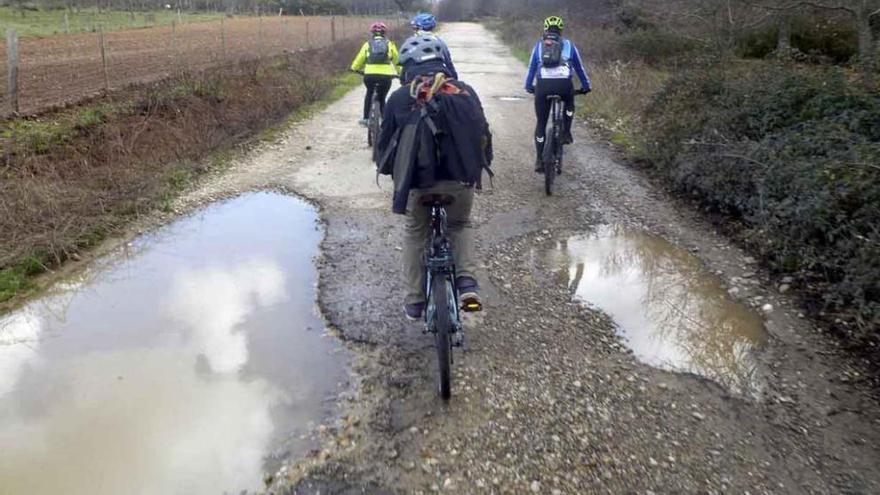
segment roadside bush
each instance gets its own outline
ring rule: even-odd
[[[647,156],[680,190],[698,198],[717,211],[741,218],[745,226],[745,240],[778,272],[799,274],[805,285],[822,305],[819,309],[862,330],[862,337],[877,331],[880,320],[880,156],[880,95],[869,93],[849,83],[841,69],[806,70],[771,64],[726,62],[688,71],[674,77],[648,107],[645,133]]]

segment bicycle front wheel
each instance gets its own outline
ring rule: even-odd
[[[435,343],[438,359],[438,391],[441,398],[447,401],[451,396],[451,338],[454,312],[452,297],[453,293],[450,277],[440,276],[433,278],[431,292],[435,309]]]

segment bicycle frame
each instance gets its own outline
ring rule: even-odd
[[[542,157],[545,192],[548,196],[552,195],[553,185],[556,176],[561,173],[563,144],[562,143],[562,134],[564,127],[564,119],[565,105],[559,95],[548,95],[546,98],[550,105],[550,114],[548,119],[549,133],[545,127],[545,134],[546,138]]]
[[[445,209],[439,202],[428,206],[430,213],[431,235],[427,246],[425,263],[426,273],[426,290],[428,302],[435,300],[431,296],[432,282],[435,277],[448,277],[451,283],[452,291],[450,308],[453,312],[453,324],[452,333],[454,346],[459,347],[463,342],[463,335],[461,331],[460,312],[458,305],[458,293],[454,283],[456,278],[454,258],[447,234],[447,214]],[[434,307],[429,303],[425,313],[425,333],[436,333],[435,325],[436,312],[443,309]]]

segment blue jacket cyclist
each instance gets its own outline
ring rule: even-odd
[[[535,172],[543,172],[542,159],[546,128],[550,111],[550,105],[546,96],[559,95],[565,103],[565,124],[563,144],[572,144],[571,127],[575,109],[575,91],[572,77],[576,73],[581,83],[580,95],[591,91],[591,82],[586,72],[575,44],[561,35],[564,25],[563,19],[557,16],[551,16],[544,20],[544,34],[542,40],[538,41],[533,50],[525,85],[526,91],[535,94],[535,110],[537,119],[535,131],[536,162]]]
[[[420,13],[412,18],[410,24],[414,31],[413,36],[406,40],[403,44],[430,40],[434,40],[442,46],[442,61],[445,67],[444,71],[454,79],[458,79],[458,74],[453,63],[450,51],[444,41],[433,32],[437,25],[436,17],[429,13]],[[401,74],[401,81],[404,85],[412,80],[412,76],[406,73],[405,68]]]

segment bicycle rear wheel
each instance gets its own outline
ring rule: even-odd
[[[372,148],[373,161],[376,161],[377,149],[377,143],[381,125],[381,112],[379,100],[374,99],[372,102],[369,124],[369,144]]]
[[[547,134],[547,137],[543,152],[542,158],[544,169],[544,176],[545,192],[548,197],[552,195],[553,184],[556,176],[555,152],[556,144],[556,130],[555,127]]]
[[[451,339],[453,319],[453,308],[450,303],[453,292],[449,277],[439,276],[432,278],[431,292],[435,309],[435,343],[438,359],[438,391],[441,398],[447,401],[451,396]]]

